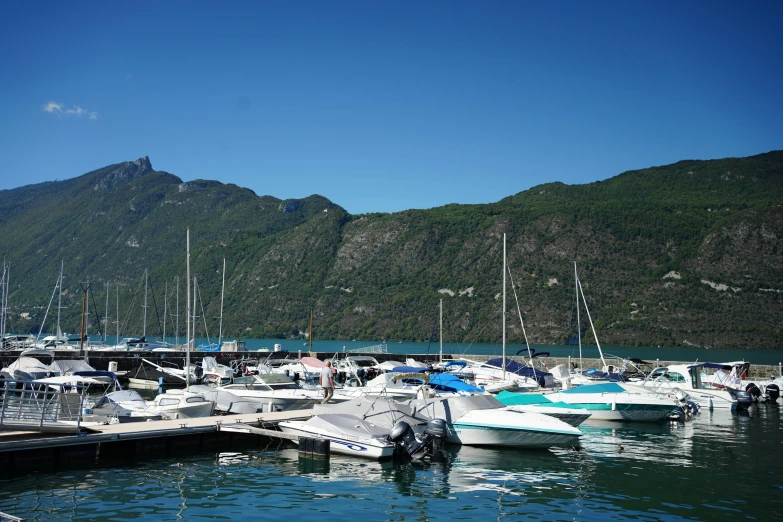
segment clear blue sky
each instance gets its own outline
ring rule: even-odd
[[[614,176],[622,171],[690,159],[745,156],[783,148],[783,2],[606,2],[320,1],[310,2],[2,2],[0,10],[0,189],[75,176],[103,166],[148,155],[154,167],[187,179],[216,179],[284,199],[320,194],[355,213],[494,201],[544,182],[585,183]]]

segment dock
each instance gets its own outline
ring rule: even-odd
[[[56,436],[35,431],[0,431],[0,468],[16,474],[24,474],[34,471],[55,471],[67,467],[81,467],[107,463],[116,464],[126,462],[134,463],[147,459],[230,449],[242,449],[261,448],[285,440],[297,441],[298,437],[271,429],[279,422],[287,420],[303,420],[312,417],[312,409],[278,412],[211,416],[211,417],[124,423],[84,427],[80,433]]]

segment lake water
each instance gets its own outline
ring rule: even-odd
[[[540,451],[449,447],[445,463],[378,463],[333,456],[327,466],[299,459],[295,447],[275,444],[265,449],[231,453],[204,453],[183,458],[151,460],[136,466],[42,474],[10,479],[0,475],[0,511],[38,521],[211,520],[281,520],[288,517],[298,522],[332,520],[390,521],[405,520],[667,520],[778,520],[783,510],[783,436],[782,407],[763,404],[740,416],[726,411],[702,411],[693,421],[682,424],[583,423],[582,450]]]
[[[623,357],[635,357],[653,362],[657,359],[664,360],[711,362],[725,362],[743,360],[756,364],[775,365],[783,362],[783,351],[778,350],[742,349],[709,349],[697,347],[632,347],[602,346],[603,353]],[[384,343],[390,353],[403,354],[430,354],[437,357],[440,347],[438,343],[416,342],[321,340],[314,340],[313,351],[330,352],[346,351]],[[443,343],[443,355],[467,356],[474,354],[501,356],[502,344],[473,344]],[[280,344],[283,349],[293,352],[309,350],[309,343],[301,340],[259,339],[246,339],[249,350],[268,349],[273,351],[275,344]],[[531,345],[537,352],[549,352],[554,357],[579,357],[579,346],[563,345]],[[521,350],[527,354],[526,345],[507,344],[506,353],[511,356]],[[595,346],[583,346],[583,357],[595,358],[599,357],[598,350]],[[205,338],[198,343],[207,343]]]

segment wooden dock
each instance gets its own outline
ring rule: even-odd
[[[312,409],[280,412],[260,413],[145,422],[136,422],[84,427],[81,434],[54,436],[31,431],[0,431],[0,468],[23,474],[39,470],[55,470],[69,466],[93,466],[99,462],[135,462],[149,458],[165,457],[214,450],[260,447],[269,445],[271,439],[295,441],[299,438],[269,429],[280,421],[306,419],[311,417]]]

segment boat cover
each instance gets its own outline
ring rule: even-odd
[[[503,391],[495,396],[502,403],[509,406],[514,405],[521,405],[544,404],[550,405],[552,401],[542,394],[538,393],[518,393],[506,391]]]
[[[431,368],[426,368],[410,366],[398,366],[386,371],[393,373],[420,373],[424,371],[431,371]]]
[[[616,382],[625,382],[626,379],[619,373],[611,373],[599,371],[598,369],[590,369],[583,372],[584,376],[590,379],[601,380],[608,380]]]
[[[105,404],[124,402],[139,402],[146,407],[146,403],[141,395],[136,390],[121,390],[119,391],[112,392],[103,396],[95,403],[94,408]]]
[[[256,413],[261,412],[265,402],[261,399],[252,399],[241,397],[227,391],[208,386],[200,385],[195,386],[190,386],[190,390],[202,395],[208,401],[215,403],[215,410],[227,413],[241,414]]]
[[[466,383],[453,374],[447,373],[439,373],[430,375],[429,386],[439,392],[466,393],[477,393],[482,394],[484,390]]]
[[[506,406],[491,395],[473,395],[469,396],[450,397],[432,400],[419,400],[411,401],[410,404],[414,408],[414,412],[419,415],[434,419],[438,418],[446,420],[447,423],[452,423],[465,415],[468,411],[504,408]]]
[[[366,438],[384,438],[388,436],[390,429],[376,425],[353,415],[329,413],[315,416],[304,422],[304,426],[316,427],[349,437]]]
[[[54,372],[64,375],[64,374],[85,371],[95,371],[95,369],[83,360],[55,360],[50,366]]]
[[[313,405],[313,415],[317,416],[325,414],[335,413],[352,415],[367,420],[375,425],[390,429],[400,421],[404,421],[413,426],[426,422],[428,419],[415,415],[409,405],[385,398],[373,400],[365,397],[354,399],[337,403],[319,404]]]
[[[324,361],[314,357],[302,357],[301,362],[304,366],[315,368],[322,368],[326,366]]]
[[[506,371],[522,376],[532,378],[538,382],[540,386],[545,386],[546,382],[545,376],[551,376],[551,373],[536,369],[513,360],[506,360]],[[496,358],[487,361],[486,365],[503,369],[503,358]]]
[[[563,390],[559,393],[568,394],[600,393],[624,393],[628,391],[616,382],[612,382],[610,383],[606,383],[582,385],[568,390]]]

